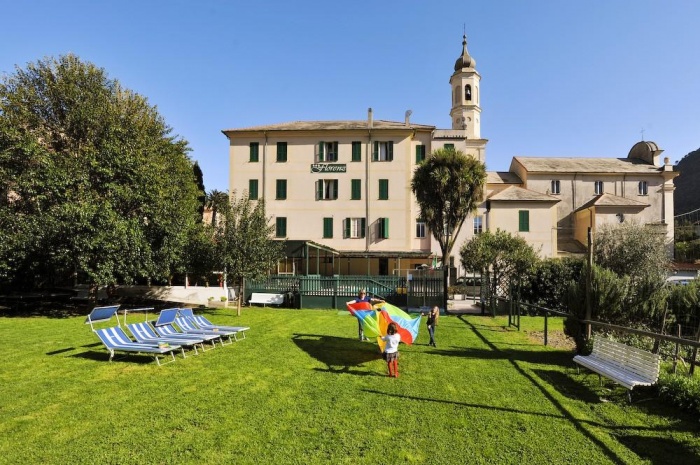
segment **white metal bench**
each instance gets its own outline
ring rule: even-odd
[[[631,402],[631,390],[636,386],[649,386],[654,384],[658,381],[660,366],[660,356],[656,354],[607,339],[598,336],[593,342],[593,349],[590,355],[586,356],[576,355],[573,360],[580,365],[598,374],[612,380],[628,389],[628,397]]]
[[[282,305],[284,302],[284,294],[266,293],[252,293],[249,304],[261,304],[264,306],[269,304],[274,305]]]

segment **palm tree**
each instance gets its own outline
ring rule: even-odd
[[[215,189],[207,193],[206,200],[206,208],[211,209],[212,213],[212,218],[211,225],[216,228],[217,220],[217,214],[222,211],[224,211],[230,205],[230,201],[229,196],[227,191],[220,191]]]

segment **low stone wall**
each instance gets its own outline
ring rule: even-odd
[[[193,305],[200,305],[219,306],[223,305],[221,298],[225,297],[230,301],[234,300],[236,295],[234,288],[211,287],[189,286],[119,286],[117,291],[121,296],[130,297],[141,297],[156,300],[180,302]]]

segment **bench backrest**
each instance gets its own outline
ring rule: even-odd
[[[659,376],[660,358],[658,354],[654,354],[647,351],[616,342],[600,337],[595,337],[593,344],[593,349],[592,353],[595,357],[603,359],[609,364],[634,373],[645,379],[652,383],[656,382]]]
[[[282,294],[266,293],[252,293],[250,301],[252,302],[259,303],[282,304],[284,303],[284,297]]]

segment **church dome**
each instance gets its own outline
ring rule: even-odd
[[[467,46],[466,35],[464,35],[462,44],[463,48],[461,56],[456,60],[454,68],[456,72],[464,68],[475,68],[475,61],[469,54],[467,50]]]

